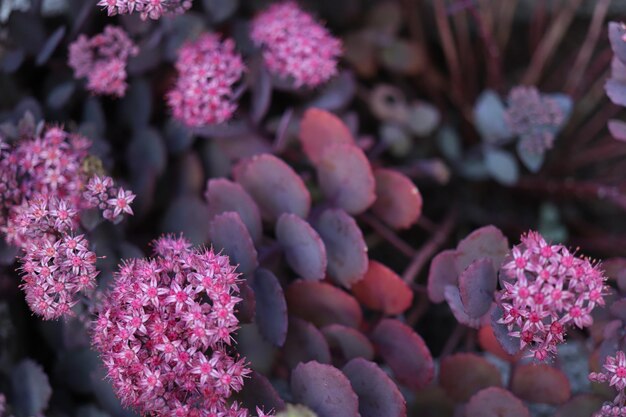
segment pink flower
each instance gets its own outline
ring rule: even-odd
[[[159,416],[249,416],[248,411],[231,402],[232,393],[241,390],[245,378],[250,372],[245,363],[226,343],[239,325],[234,313],[238,301],[238,275],[227,257],[208,250],[192,249],[190,243],[181,238],[163,237],[154,242],[155,255],[154,259],[137,259],[126,262],[117,273],[112,290],[99,310],[92,337],[93,343],[101,355],[115,389],[125,406],[129,406],[144,414]],[[214,313],[222,309],[227,310],[225,315]],[[210,276],[211,286],[204,280]]]
[[[221,43],[219,35],[207,33],[199,37],[196,41],[187,43],[180,49],[176,67],[178,71],[178,76],[175,87],[167,95],[167,100],[172,111],[174,117],[189,127],[197,127],[222,123],[230,119],[237,108],[233,87],[241,78],[245,69],[241,56],[235,52],[235,45],[233,39],[227,39]]]
[[[501,270],[503,289],[499,295],[499,301],[504,313],[499,322],[507,326],[511,336],[520,338],[520,349],[528,348],[530,355],[543,361],[549,354],[556,354],[556,345],[563,342],[565,330],[568,326],[587,327],[593,323],[591,312],[596,305],[604,305],[605,278],[597,265],[593,265],[586,259],[573,256],[563,245],[549,245],[538,232],[530,232],[521,239],[521,243],[513,248]]]
[[[125,94],[127,83],[126,64],[129,57],[138,55],[138,49],[122,28],[108,25],[103,32],[91,38],[82,35],[70,45],[68,65],[74,70],[75,77],[80,78],[87,77],[87,88],[95,94],[110,95],[121,97]]]
[[[306,86],[315,87],[325,82],[337,73],[337,62],[342,52],[341,41],[333,36],[307,13],[300,9],[296,3],[291,1],[272,5],[268,9],[256,16],[252,23],[251,38],[256,45],[262,48],[265,64],[271,72],[281,77],[293,79],[296,87]]]
[[[148,18],[156,20],[165,15],[178,14],[182,14],[192,6],[192,0],[100,0],[97,5],[106,9],[109,16],[113,16],[119,14],[128,14],[139,11],[141,19],[145,20]]]
[[[601,383],[609,382],[609,385],[614,387],[619,392],[612,403],[608,402],[604,404],[602,408],[594,414],[594,417],[626,416],[626,394],[624,390],[626,387],[626,354],[622,351],[617,351],[615,356],[607,356],[603,367],[605,372],[593,372],[589,374],[589,379],[594,382]]]

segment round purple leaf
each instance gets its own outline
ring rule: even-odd
[[[471,398],[465,409],[465,417],[530,417],[530,413],[522,401],[505,389],[497,387],[490,387],[480,391]]]
[[[532,402],[556,405],[565,403],[570,397],[571,393],[569,381],[566,375],[561,371],[547,364],[523,364],[517,366],[514,371],[512,378],[511,390],[515,395],[524,400]]]
[[[239,163],[234,169],[234,176],[236,181],[243,186],[256,202],[260,208],[262,217],[269,222],[275,222],[282,213],[292,213],[304,218],[308,217],[311,201],[310,194],[302,180],[293,169],[282,160],[271,154],[262,154],[254,156]]]
[[[455,265],[455,260],[457,256],[456,250],[444,250],[435,256],[431,263],[428,278],[428,283],[427,287],[429,299],[435,303],[442,303],[445,299],[444,291],[447,285],[457,286],[459,275]]]
[[[322,240],[316,231],[304,220],[294,214],[283,213],[276,224],[276,236],[284,251],[287,262],[292,269],[301,277],[308,280],[323,280],[327,266],[326,249]]]
[[[460,272],[464,271],[471,263],[478,259],[487,257],[492,259],[493,265],[498,270],[509,250],[508,240],[497,227],[490,225],[481,228],[474,231],[460,242],[457,247],[456,269]]]
[[[288,332],[283,351],[285,361],[290,368],[294,368],[299,363],[314,360],[321,363],[325,363],[330,364],[331,358],[329,347],[323,335],[315,326],[308,322],[295,317],[290,317],[289,322]]]
[[[624,41],[624,37],[626,34],[626,27],[623,23],[613,22],[609,22],[609,26],[608,31],[611,47],[615,55],[621,62],[626,64],[626,42]]]
[[[454,316],[458,322],[472,328],[478,328],[480,325],[480,319],[476,318],[470,317],[466,311],[462,301],[459,289],[457,286],[449,285],[445,287],[444,294],[446,300]]]
[[[318,417],[359,417],[359,411],[358,398],[346,376],[340,371],[332,366],[313,362],[299,364],[294,370],[291,376],[291,390],[296,402],[304,404],[314,411]]]
[[[429,384],[434,375],[434,364],[430,351],[421,337],[411,328],[396,319],[382,319],[369,336],[377,350],[392,370],[398,381],[410,388],[417,390],[422,388]]]
[[[285,404],[276,390],[267,378],[263,375],[253,370],[247,379],[246,377],[245,383],[239,394],[243,406],[251,410],[258,406],[267,411],[271,410],[278,411],[285,409]]]
[[[460,296],[466,312],[470,317],[479,318],[488,312],[494,298],[494,294],[497,284],[497,279],[491,258],[483,258],[475,261],[467,267],[459,277],[459,282]]]
[[[491,325],[495,338],[506,353],[510,355],[514,355],[518,353],[520,349],[520,342],[518,338],[510,336],[506,325],[498,322],[503,316],[503,312],[502,308],[498,306],[499,307],[494,308],[491,314]]]
[[[411,180],[403,174],[389,169],[375,169],[374,174],[376,185],[376,200],[372,207],[373,213],[391,227],[397,229],[409,228],[417,221],[421,214],[423,202],[420,192]]]
[[[277,346],[282,346],[285,341],[288,325],[286,300],[280,283],[274,274],[268,270],[261,268],[256,270],[250,281],[251,286],[254,292],[256,304],[256,319],[261,335],[269,342]]]
[[[229,256],[231,263],[238,266],[238,271],[245,274],[253,272],[258,266],[257,253],[250,235],[246,227],[237,212],[226,212],[214,217],[210,224],[209,232],[213,246],[218,250],[223,250],[225,254]]]
[[[374,357],[374,349],[370,341],[358,330],[338,324],[333,324],[323,327],[321,330],[327,341],[332,352],[340,355],[342,360],[350,360],[356,358],[364,358],[371,361]]]
[[[361,417],[406,417],[407,413],[406,406],[406,401],[396,385],[377,364],[361,358],[355,358],[343,367],[342,371],[348,378],[359,399],[359,410]]]
[[[355,220],[343,210],[337,209],[328,209],[321,214],[316,224],[316,228],[325,245],[328,258],[328,273],[335,282],[347,288],[362,279],[366,272],[368,267],[367,247],[364,240],[363,235]]]

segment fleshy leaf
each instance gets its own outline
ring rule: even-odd
[[[375,190],[376,186],[371,166],[368,159],[362,150],[353,144],[330,144],[321,151],[316,165],[318,182],[324,196],[335,206],[343,209],[350,214],[358,214],[366,210],[376,199]]]
[[[171,203],[162,219],[161,227],[162,233],[182,233],[192,244],[197,245],[205,244],[208,240],[209,234],[208,210],[201,198],[194,195],[182,195],[176,199]]]
[[[370,337],[379,353],[392,370],[398,381],[410,388],[418,390],[426,386],[434,377],[434,364],[430,351],[421,337],[412,329],[396,319],[382,319],[374,329]]]
[[[371,260],[370,259],[368,269],[363,279],[354,284],[350,289],[360,303],[369,308],[390,315],[402,314],[411,304],[413,299],[413,293],[409,286],[393,271],[377,261]]]
[[[285,213],[280,216],[276,225],[276,236],[285,253],[286,260],[289,265],[298,275],[307,280],[321,280],[324,278],[327,266],[327,262],[326,249],[322,240],[316,231],[304,220],[293,214]]]
[[[613,22],[609,22],[608,29],[609,38],[611,45],[611,47],[615,55],[622,63],[626,64],[626,42],[624,41],[624,37],[626,34],[626,28],[623,23]]]
[[[355,220],[343,210],[337,209],[328,209],[320,215],[315,227],[326,247],[328,262],[328,273],[335,282],[347,288],[362,279],[366,272],[368,265],[367,248],[361,231]]]
[[[432,259],[429,272],[427,289],[429,298],[433,303],[442,303],[445,299],[445,294],[444,296],[445,287],[449,285],[453,286],[457,286],[458,282],[459,274],[455,266],[458,255],[456,250],[444,250],[438,254]]]
[[[626,82],[621,81],[616,79],[608,79],[605,85],[605,89],[608,96],[613,103],[622,106],[626,106]]]
[[[256,310],[256,319],[261,335],[269,342],[277,346],[283,346],[286,337],[288,324],[286,300],[280,283],[276,277],[271,271],[261,268],[257,269],[249,282],[255,294]]]
[[[497,387],[490,387],[480,391],[471,398],[465,409],[465,417],[530,417],[529,411],[521,401],[510,392],[505,389]]]
[[[293,371],[291,377],[291,390],[296,401],[309,407],[320,417],[359,417],[359,411],[358,398],[346,376],[339,370],[329,365],[321,364],[313,361],[306,363],[300,363]]]
[[[332,353],[338,352],[343,360],[349,361],[349,360],[360,357],[369,360],[374,359],[374,348],[370,342],[359,330],[339,324],[332,324],[322,328],[321,330],[328,343]]]
[[[362,314],[361,309],[357,301],[350,295],[338,288],[324,282],[308,281],[296,281],[287,288],[286,296],[289,312],[313,323],[319,327],[325,326],[331,324],[341,324],[346,326],[355,328],[359,326],[362,320]]]
[[[497,322],[503,317],[503,311],[501,307],[495,307],[491,314],[491,327],[496,340],[505,352],[510,355],[516,355],[520,349],[519,339],[510,336],[506,325]]]
[[[542,403],[556,405],[565,403],[570,397],[571,393],[569,381],[566,375],[561,371],[547,364],[523,364],[517,366],[514,371],[512,378],[512,392],[520,398],[532,402]]]
[[[238,396],[241,399],[242,405],[250,410],[254,410],[258,406],[265,410],[272,410],[279,411],[285,409],[285,403],[271,383],[264,375],[253,370],[247,379],[246,377],[245,383]]]
[[[608,128],[612,136],[616,139],[620,141],[626,142],[626,123],[620,120],[612,119],[608,121]]]
[[[243,186],[256,202],[260,208],[262,217],[268,221],[275,222],[282,213],[293,213],[303,218],[307,217],[310,209],[311,199],[310,195],[302,180],[292,168],[280,159],[270,154],[260,154],[252,157],[239,163],[234,169],[234,176],[236,181]]]
[[[431,134],[439,124],[441,117],[437,108],[428,102],[418,101],[412,103],[408,110],[409,110],[407,122],[409,127],[414,134],[419,137],[425,137]]]
[[[420,216],[422,211],[423,199],[418,189],[412,181],[407,177],[399,172],[387,169],[375,169],[374,174],[376,185],[376,199],[372,207],[372,212],[392,228],[401,229],[410,227],[417,221]]]
[[[289,319],[289,324],[287,336],[283,349],[284,358],[290,369],[294,368],[299,363],[314,360],[321,363],[331,364],[331,357],[329,347],[323,335],[314,325],[307,321],[292,316]]]
[[[52,392],[48,377],[41,366],[28,358],[15,365],[11,371],[11,383],[13,390],[12,401],[15,413],[17,417],[26,417],[38,415],[43,412],[47,408]]]
[[[246,227],[242,221],[238,213],[233,211],[220,214],[214,217],[210,224],[209,231],[212,244],[218,250],[223,250],[225,254],[229,256],[231,263],[238,266],[237,271],[246,274],[250,274],[259,266],[256,250],[252,239]]]
[[[346,375],[359,399],[359,410],[361,417],[406,417],[407,413],[406,406],[406,401],[396,385],[377,364],[361,358],[357,358],[352,360],[343,367],[342,371]]]
[[[459,289],[457,286],[447,285],[444,290],[444,295],[447,302],[454,316],[458,322],[472,328],[478,328],[480,325],[480,319],[476,318],[470,317],[466,311],[462,301]]]
[[[208,203],[209,211],[209,222],[217,215],[230,211],[237,212],[248,230],[254,242],[258,242],[262,235],[262,227],[260,213],[258,207],[254,201],[241,185],[223,178],[213,179],[208,181],[205,197]]]
[[[515,362],[517,358],[504,350],[500,343],[495,336],[494,331],[490,323],[488,323],[480,327],[478,334],[478,341],[481,348],[486,351],[498,357],[503,360],[510,362]]]
[[[487,142],[494,142],[510,138],[512,137],[512,133],[505,119],[505,107],[498,94],[491,90],[486,90],[479,96],[474,108],[474,123],[483,140]]]
[[[524,140],[520,139],[516,144],[516,148],[517,154],[520,159],[525,167],[530,171],[534,173],[538,172],[541,168],[545,159],[544,153],[537,153],[530,150],[528,146],[525,146]]]
[[[499,269],[509,251],[509,247],[508,240],[496,226],[488,225],[476,230],[471,233],[460,242],[457,247],[456,269],[461,272],[465,270],[471,263],[478,259],[488,257],[492,259],[493,265],[496,269]]]
[[[579,394],[570,399],[570,400],[558,408],[554,416],[555,417],[586,417],[591,416],[602,407],[604,401],[600,396],[592,394]]]
[[[494,148],[485,149],[485,166],[491,177],[501,184],[508,185],[512,185],[516,183],[519,177],[519,168],[516,160],[510,152]]]
[[[318,164],[322,153],[328,146],[336,143],[351,144],[355,144],[352,134],[343,121],[333,114],[324,110],[316,108],[310,108],[304,114],[300,127],[300,140],[304,152],[309,159],[314,164]]]
[[[466,268],[461,274],[459,278],[459,284],[460,296],[466,312],[470,317],[479,318],[487,313],[493,301],[497,283],[497,279],[491,258],[482,258],[475,261]]]
[[[439,375],[439,382],[441,386],[451,398],[458,402],[467,402],[474,394],[483,389],[492,386],[502,386],[502,379],[499,370],[492,364],[484,358],[472,353],[458,353],[441,359]]]

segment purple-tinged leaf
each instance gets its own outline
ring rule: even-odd
[[[4,72],[9,74],[13,73],[19,69],[24,60],[26,56],[25,51],[20,48],[8,50],[4,53],[0,62],[0,67]]]
[[[348,361],[355,358],[364,358],[368,360],[373,360],[374,356],[374,348],[371,343],[359,330],[339,324],[332,324],[322,328],[321,330],[328,343],[332,353],[338,353],[343,361]]]
[[[626,321],[626,298],[622,298],[620,299],[615,301],[610,304],[610,310],[613,315],[623,321]]]
[[[321,157],[322,152],[329,146],[336,143],[351,144],[355,144],[353,135],[343,121],[333,114],[324,110],[315,108],[310,108],[305,112],[301,122],[299,135],[303,150],[306,155],[313,164],[317,164]]]
[[[233,15],[239,6],[239,0],[203,0],[202,4],[205,10],[211,18],[211,23],[219,23],[224,21]]]
[[[426,137],[433,133],[439,124],[441,119],[438,109],[433,105],[427,102],[417,100],[410,105],[407,122],[408,126],[415,135],[419,137]]]
[[[616,139],[620,141],[626,142],[626,123],[620,120],[612,119],[608,121],[608,128],[612,136]]]
[[[162,136],[159,131],[152,127],[146,128],[138,130],[134,133],[127,148],[125,157],[127,166],[132,173],[138,175],[144,175],[146,171],[152,171],[160,175],[164,173],[167,166],[167,153]]]
[[[67,26],[61,26],[50,36],[41,49],[38,54],[35,62],[38,67],[46,63],[54,52],[63,38],[66,32]]]
[[[181,233],[194,245],[201,245],[207,243],[209,236],[208,210],[201,198],[194,195],[183,195],[173,200],[163,217],[161,224],[161,231],[164,233],[171,233],[176,234]]]
[[[491,314],[491,327],[494,335],[501,348],[509,355],[516,355],[520,349],[519,339],[510,336],[506,325],[497,322],[503,317],[503,311],[501,307],[495,307]]]
[[[366,272],[368,267],[367,247],[360,229],[355,220],[343,210],[337,209],[328,209],[321,214],[315,226],[325,245],[328,259],[328,273],[335,282],[347,288],[362,279]]]
[[[605,85],[605,90],[608,96],[613,103],[622,106],[626,106],[626,82],[615,79],[608,79]]]
[[[530,417],[530,413],[522,401],[505,389],[497,387],[490,387],[480,391],[473,396],[465,407],[465,417]]]
[[[538,153],[534,152],[530,149],[531,147],[526,144],[525,139],[520,139],[516,145],[516,151],[518,156],[526,168],[533,173],[537,173],[541,168],[545,159],[545,154],[542,152]]]
[[[512,363],[517,360],[517,356],[512,355],[506,352],[496,337],[493,328],[490,323],[482,325],[478,333],[478,342],[480,346],[483,350],[488,352],[496,356],[505,361]],[[518,342],[517,346],[520,344]]]
[[[320,417],[359,417],[359,409],[358,398],[346,376],[340,371],[332,366],[321,364],[314,361],[298,365],[291,374],[291,390],[295,401],[309,407]]]
[[[52,392],[48,377],[41,366],[28,358],[16,364],[12,369],[10,375],[13,392],[11,397],[14,410],[17,417],[26,417],[38,415],[43,412],[47,408]]]
[[[322,334],[314,325],[307,321],[299,319],[295,317],[290,317],[288,331],[284,346],[282,350],[284,359],[291,370],[300,363],[314,360],[320,363],[330,364],[331,360],[330,350],[325,338]]]
[[[519,169],[518,164],[514,156],[510,152],[496,148],[489,148],[485,150],[485,166],[487,171],[494,180],[504,185],[513,185],[518,181],[519,175]]]
[[[492,386],[502,386],[502,378],[499,369],[484,358],[472,353],[459,353],[442,358],[440,366],[439,379],[439,384],[454,401],[466,403],[474,394],[483,389]]]
[[[16,257],[20,250],[18,247],[8,244],[4,239],[0,239],[0,266],[7,266],[11,265],[16,261]]]
[[[362,150],[355,145],[347,144],[332,144],[325,147],[321,152],[316,166],[318,182],[324,196],[335,206],[343,209],[350,214],[358,214],[364,211],[373,204],[376,198],[375,190],[376,185],[371,166],[368,159]]]
[[[310,321],[319,327],[325,326],[331,324],[341,324],[350,327],[358,328],[362,320],[362,311],[357,301],[351,296],[337,287],[323,282],[309,281],[296,281],[289,286],[286,291],[286,297],[290,314],[294,314],[306,320]]]
[[[127,92],[117,107],[119,116],[127,125],[133,128],[136,132],[140,132],[147,128],[152,114],[153,106],[152,88],[148,82],[141,78],[136,78],[130,84]]]
[[[485,90],[478,98],[474,108],[474,123],[484,142],[496,142],[508,139],[513,136],[505,117],[506,110],[504,104],[497,93],[491,90]]]
[[[261,154],[253,157],[239,163],[234,169],[234,176],[236,181],[241,184],[257,203],[261,211],[261,216],[268,221],[275,222],[282,213],[292,213],[304,218],[308,216],[311,203],[311,197],[303,181],[292,168],[280,159],[270,154]]]
[[[466,311],[462,301],[459,289],[457,286],[449,285],[444,288],[444,295],[447,302],[454,316],[458,322],[472,328],[478,328],[480,325],[480,319],[476,318],[470,317]]]
[[[626,292],[626,258],[621,258],[611,258],[603,261],[601,265],[606,275],[609,279],[613,280],[617,283],[618,287],[621,292]]]
[[[288,264],[299,276],[306,280],[322,280],[325,276],[327,265],[326,249],[322,240],[316,231],[304,220],[293,214],[285,213],[280,216],[276,225],[276,236],[278,241],[283,249]]]
[[[470,317],[479,318],[488,312],[494,299],[494,294],[497,284],[497,279],[495,270],[491,258],[482,258],[475,261],[466,268],[461,274],[459,278],[459,285],[460,295],[465,311]]]
[[[307,104],[308,107],[322,109],[329,111],[335,111],[340,110],[347,106],[352,100],[356,92],[356,83],[354,75],[349,71],[342,71],[340,74],[332,79],[326,84],[322,88],[320,92],[312,101]]]
[[[497,227],[490,225],[476,230],[471,233],[460,242],[457,247],[457,256],[455,262],[457,271],[462,272],[473,262],[478,259],[488,257],[492,259],[493,265],[496,269],[499,269],[509,251],[509,247],[508,240]]]
[[[51,90],[46,99],[46,103],[49,108],[56,110],[60,109],[67,105],[68,101],[70,100],[76,89],[76,83],[72,80],[67,81],[57,85]]]
[[[359,302],[363,305],[371,309],[382,312],[388,315],[396,315],[400,314],[410,307],[413,299],[413,293],[410,287],[393,271],[379,262],[370,259],[368,269],[363,279],[352,285],[351,291]]]
[[[244,407],[250,410],[254,410],[257,406],[267,411],[271,410],[280,411],[285,408],[285,403],[271,383],[264,375],[256,371],[252,371],[248,378],[246,378],[244,386],[238,395]]]
[[[252,239],[246,227],[237,212],[225,212],[214,217],[210,224],[209,231],[209,236],[214,247],[218,250],[223,250],[225,254],[229,256],[231,264],[238,265],[237,271],[244,274],[250,274],[259,266],[256,250]]]
[[[422,338],[411,328],[396,319],[382,319],[374,329],[370,337],[376,349],[392,370],[398,381],[412,389],[418,390],[429,384],[434,375],[434,363],[430,351]]]
[[[563,404],[570,398],[571,392],[569,380],[563,372],[547,364],[520,364],[513,370],[511,389],[514,394],[520,398],[527,401],[554,405]]]
[[[376,199],[372,207],[373,213],[391,227],[397,229],[401,229],[408,228],[414,224],[421,215],[423,202],[422,197],[418,189],[410,179],[399,172],[387,169],[375,169],[374,174],[376,185]]]
[[[626,82],[626,65],[620,59],[615,56],[613,56],[611,63],[611,78],[622,82]]]
[[[389,377],[376,363],[361,358],[357,358],[352,360],[342,368],[343,373],[346,375],[359,399],[359,411],[361,417],[407,417],[406,401],[396,385]]]
[[[444,250],[435,256],[431,262],[428,278],[428,282],[427,287],[429,299],[436,304],[445,301],[445,287],[449,285],[453,286],[457,286],[458,282],[459,274],[456,268],[457,250]]]
[[[580,394],[573,397],[568,401],[557,409],[553,417],[587,417],[591,416],[601,408],[605,400],[601,396],[593,394]]]
[[[253,74],[251,92],[252,95],[250,113],[250,117],[253,122],[258,124],[263,119],[267,112],[271,103],[272,93],[272,87],[271,78],[265,66],[259,61],[257,61],[258,64],[252,67],[254,71]]]
[[[262,226],[260,213],[258,207],[254,201],[241,185],[223,178],[209,180],[207,184],[207,188],[204,195],[208,203],[209,213],[209,219],[212,220],[215,216],[228,211],[237,212],[247,229],[254,242],[259,242],[262,236]]]
[[[609,22],[608,29],[608,34],[612,49],[615,55],[622,63],[626,64],[626,42],[624,41],[624,37],[626,34],[626,27],[623,23],[613,22]]]
[[[261,268],[256,270],[250,281],[250,285],[254,291],[256,303],[256,319],[261,335],[269,342],[276,346],[283,346],[286,337],[288,324],[286,300],[280,283],[274,274],[270,271],[266,269]]]
[[[239,297],[243,299],[238,303],[237,308],[236,316],[240,323],[245,324],[251,323],[255,317],[256,309],[256,302],[255,293],[247,281],[242,281],[244,282],[239,283]]]

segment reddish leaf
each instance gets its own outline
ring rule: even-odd
[[[391,227],[397,229],[409,228],[417,221],[421,214],[423,202],[420,192],[411,180],[403,174],[389,169],[375,169],[374,174],[376,185],[376,200],[372,207],[372,211],[382,220]]]
[[[591,416],[601,408],[604,402],[603,398],[597,395],[589,394],[580,394],[572,398],[560,407],[558,409],[553,417],[587,417]]]
[[[569,381],[566,375],[561,371],[547,364],[523,364],[517,366],[514,371],[512,378],[512,392],[522,399],[532,402],[542,403],[556,405],[565,403],[569,399],[571,394]]]
[[[331,144],[323,149],[319,156],[318,162],[316,166],[319,185],[325,197],[335,206],[343,209],[350,214],[358,214],[366,210],[376,200],[375,187],[375,182],[371,166],[368,159],[361,149],[351,144]]]
[[[517,357],[506,352],[496,338],[491,324],[486,324],[481,327],[478,333],[478,341],[481,348],[486,351],[504,360],[512,363],[516,361]]]
[[[277,346],[281,346],[284,344],[288,325],[286,300],[280,283],[274,274],[268,270],[261,268],[256,270],[250,281],[250,285],[254,291],[256,304],[256,319],[261,335],[269,342]]]
[[[487,313],[493,301],[497,283],[497,279],[491,258],[482,258],[475,261],[467,267],[459,277],[459,284],[460,296],[466,312],[470,317],[479,318]]]
[[[445,294],[444,296],[445,287],[449,285],[457,287],[459,274],[456,269],[455,264],[455,260],[457,256],[456,250],[444,250],[435,256],[431,263],[428,278],[428,295],[430,300],[435,303],[442,303],[445,299]]]
[[[338,324],[332,324],[322,328],[321,330],[327,341],[332,352],[340,352],[341,358],[347,361],[358,357],[370,360],[374,359],[374,348],[368,339],[359,331],[353,328]]]
[[[471,317],[468,315],[462,302],[459,290],[456,286],[449,285],[445,287],[444,294],[446,300],[454,316],[458,322],[472,328],[478,328],[480,324],[480,319]]]
[[[354,139],[348,128],[343,121],[333,114],[324,110],[312,108],[305,111],[300,127],[300,140],[304,151],[308,158],[315,164],[319,162],[321,154],[328,146],[336,143],[351,144],[355,143]]]
[[[295,402],[306,405],[316,413],[318,417],[359,417],[358,404],[358,398],[346,376],[337,369],[331,366],[318,363],[314,362],[303,363],[297,366],[291,374],[291,389]]]
[[[259,241],[262,235],[262,226],[260,213],[258,207],[254,201],[241,185],[223,178],[213,179],[208,181],[205,197],[208,203],[209,211],[209,220],[212,220],[216,215],[231,211],[237,212],[249,231],[250,235],[255,242]]]
[[[361,417],[406,417],[407,413],[406,406],[406,401],[396,385],[377,364],[361,358],[355,358],[343,367],[342,371],[348,378],[359,399],[359,410]]]
[[[245,188],[259,206],[263,219],[274,223],[282,213],[293,213],[303,218],[307,218],[310,208],[311,200],[310,195],[302,180],[292,168],[280,159],[270,154],[263,154],[254,156],[239,163],[233,170],[235,180]]]
[[[299,363],[306,362],[313,360],[322,363],[330,364],[331,358],[329,347],[322,333],[312,324],[307,321],[294,317],[290,317],[287,336],[283,350],[284,359],[288,366],[292,369]]]
[[[258,266],[257,253],[250,235],[237,212],[226,212],[214,217],[210,224],[209,232],[213,246],[218,250],[223,250],[225,254],[229,256],[231,263],[238,265],[238,271],[245,274],[252,273]]]
[[[474,231],[460,242],[457,247],[456,269],[460,272],[464,271],[471,263],[478,259],[488,257],[492,259],[495,268],[499,269],[505,257],[509,251],[509,247],[508,240],[496,226],[489,225],[481,228]]]
[[[342,290],[324,282],[306,281],[296,281],[289,286],[286,292],[286,296],[289,312],[313,323],[319,327],[331,324],[342,324],[346,326],[355,328],[359,326],[362,320],[362,314],[361,309],[357,301],[351,296]]]
[[[347,288],[362,279],[366,272],[368,265],[367,248],[362,233],[355,220],[341,209],[328,209],[321,214],[316,224],[316,228],[325,245],[328,258],[328,273],[335,282]]]
[[[502,386],[502,380],[500,371],[492,364],[482,357],[471,353],[458,353],[441,359],[439,378],[439,382],[441,386],[451,398],[458,402],[466,402],[477,392],[490,386]]]
[[[432,379],[434,375],[434,363],[430,352],[423,339],[408,326],[395,319],[382,319],[375,328],[370,336],[377,350],[392,370],[398,381],[413,389],[420,389],[426,386]]]
[[[516,355],[520,349],[519,339],[510,336],[506,325],[497,322],[503,317],[503,311],[501,307],[495,307],[491,314],[491,326],[494,336],[502,349],[509,355]]]
[[[321,280],[324,278],[327,266],[326,249],[322,240],[316,231],[304,220],[294,214],[284,213],[280,217],[276,225],[276,236],[284,251],[287,262],[292,269],[301,277],[308,280]]]
[[[530,414],[524,403],[508,391],[502,388],[496,387],[490,387],[480,391],[471,398],[465,409],[465,417],[530,417]]]
[[[368,269],[363,279],[359,281],[350,288],[352,292],[359,302],[368,307],[374,310],[381,311],[386,314],[391,315],[401,314],[411,305],[413,298],[413,294],[410,288],[396,273],[382,264],[376,261],[370,260]]]

